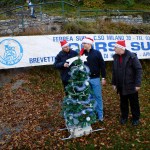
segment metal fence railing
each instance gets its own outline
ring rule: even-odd
[[[43,0],[39,0],[37,1],[33,1],[33,5],[32,5],[35,9],[36,15],[38,20],[39,19],[41,22],[43,19],[43,14],[47,14],[49,16],[60,16],[65,18],[69,17],[80,18],[84,17],[85,18],[87,17],[96,18],[96,19],[100,17],[101,16],[107,16],[107,18],[112,18],[112,16],[117,16],[116,19],[121,20],[126,19],[121,16],[130,15],[139,15],[145,17],[145,20],[146,18],[147,22],[150,22],[150,11],[138,10],[115,10],[103,9],[91,10],[93,9],[88,10],[84,10],[79,7],[78,7],[70,2],[66,2],[63,0],[57,1],[53,1],[47,2]],[[10,7],[4,8],[0,10],[0,18],[6,18],[18,20],[19,24],[21,21],[22,28],[26,27],[25,26],[25,21],[30,18],[28,7],[27,3],[23,3],[23,0],[22,1],[23,5],[19,5],[15,4],[14,7]]]

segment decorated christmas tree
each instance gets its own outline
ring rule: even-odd
[[[90,72],[89,68],[85,65],[84,64],[82,60],[81,60],[79,56],[78,59],[73,62],[72,65],[70,73],[71,78],[70,78],[68,86],[66,88],[66,93],[68,93],[67,96],[65,96],[63,103],[63,112],[67,128],[71,134],[70,137],[78,137],[87,134],[91,133],[92,130],[91,125],[92,123],[96,122],[96,112],[95,110],[96,102],[93,96],[92,97],[92,93],[89,82],[89,76]]]

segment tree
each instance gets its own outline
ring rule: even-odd
[[[71,71],[70,72],[71,78],[69,82],[69,84],[66,88],[66,92],[69,94],[64,98],[63,105],[63,112],[66,123],[66,125],[68,129],[71,133],[71,137],[74,136],[81,136],[85,134],[85,132],[88,132],[88,134],[90,133],[92,129],[90,126],[92,123],[96,122],[96,113],[95,108],[96,102],[94,98],[92,97],[92,93],[89,82],[89,76],[90,72],[88,67],[84,65],[81,59],[79,57],[73,64],[75,65],[71,67]],[[83,132],[80,132],[78,135],[79,130],[75,130],[77,129],[81,128]]]

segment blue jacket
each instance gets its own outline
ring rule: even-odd
[[[70,49],[69,52],[64,52],[66,51],[61,50],[55,58],[55,62],[54,65],[56,69],[59,69],[61,77],[62,82],[68,82],[68,81],[70,77],[70,75],[68,74],[70,70],[70,66],[69,68],[64,67],[64,63],[65,63],[67,59],[77,56],[79,54],[75,51]]]
[[[101,52],[92,48],[92,50],[91,48],[89,52],[88,53],[85,49],[84,51],[83,55],[84,54],[89,57],[87,57],[87,62],[85,62],[85,66],[86,65],[89,67],[90,71],[90,78],[99,78],[101,73],[101,77],[104,78],[106,77],[105,63],[101,54]]]

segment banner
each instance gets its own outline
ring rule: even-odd
[[[73,50],[78,51],[82,48],[82,39],[87,36],[93,37],[94,41],[93,48],[101,52],[103,57],[105,61],[113,61],[112,57],[114,53],[114,46],[117,40],[125,40],[126,42],[126,48],[132,52],[137,53],[138,58],[141,59],[150,59],[150,35],[128,34],[74,34],[66,34],[60,35],[62,34],[58,35],[52,35],[30,36],[26,36],[4,37],[0,37],[0,69],[16,68],[23,67],[35,66],[44,65],[51,65],[53,64],[55,60],[55,56],[61,51],[60,41],[66,39],[69,43],[69,45]]]

